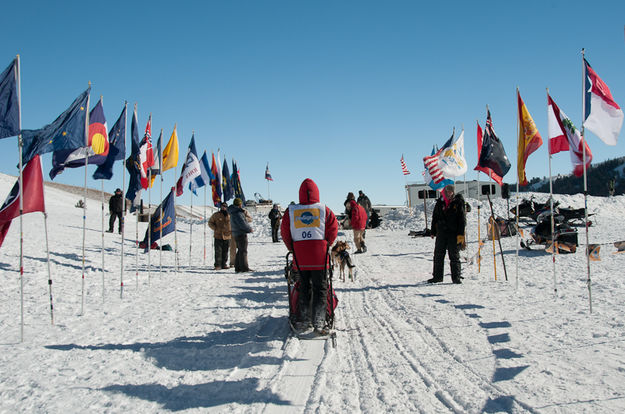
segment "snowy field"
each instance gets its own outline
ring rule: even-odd
[[[463,263],[464,284],[452,286],[447,261],[444,284],[426,285],[432,269],[433,239],[408,237],[408,232],[425,228],[422,206],[385,217],[381,228],[367,231],[368,254],[353,256],[357,267],[356,282],[334,282],[338,297],[336,349],[326,340],[301,340],[290,336],[287,321],[287,290],[283,272],[286,249],[281,243],[271,243],[268,218],[255,214],[248,258],[254,273],[235,274],[233,270],[212,271],[212,233],[208,230],[208,256],[204,262],[202,223],[194,224],[191,261],[189,220],[180,220],[178,235],[180,266],[176,273],[173,253],[153,251],[150,256],[139,252],[137,274],[134,244],[135,218],[128,216],[124,255],[124,294],[120,299],[120,235],[104,234],[104,274],[102,268],[101,203],[87,200],[86,273],[82,294],[82,210],[73,207],[79,197],[58,189],[46,188],[54,317],[51,321],[43,214],[34,213],[24,216],[24,340],[20,339],[19,220],[15,220],[0,252],[3,281],[0,290],[0,413],[139,413],[174,412],[291,413],[480,412],[625,413],[625,254],[615,254],[611,242],[625,239],[625,196],[589,199],[589,210],[594,213],[589,242],[601,244],[601,261],[591,263],[593,310],[590,314],[584,246],[574,254],[556,256],[554,277],[551,255],[541,250],[516,252],[515,238],[502,239],[508,281],[498,255],[495,279],[491,241],[484,245],[482,265]],[[468,215],[468,249],[462,256],[473,256],[477,248],[477,200],[469,200],[474,209]],[[583,196],[556,196],[562,206],[583,207]],[[0,174],[0,197],[3,201],[15,179]],[[506,200],[495,200],[495,212],[506,217]],[[339,238],[352,240],[351,231],[340,231]],[[165,242],[174,245],[174,234],[165,237]],[[580,228],[579,242],[585,242],[584,231]],[[140,223],[140,235],[144,235],[146,223]],[[547,198],[544,194],[535,194],[539,202]]]

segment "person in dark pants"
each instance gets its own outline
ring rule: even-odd
[[[123,214],[125,209],[124,202],[125,201],[121,189],[117,188],[113,196],[109,200],[109,209],[110,215],[109,224],[109,228],[107,232],[112,233],[114,225],[116,218],[118,218],[118,230],[121,235],[123,228],[123,224],[124,219]]]
[[[433,278],[426,281],[429,283],[438,283],[443,281],[444,265],[445,252],[447,252],[450,262],[452,281],[455,284],[461,284],[461,267],[459,250],[464,249],[465,243],[464,236],[466,223],[465,212],[465,203],[461,194],[454,195],[455,189],[453,185],[447,185],[443,190],[441,196],[437,201],[432,216],[432,238],[436,237],[434,253],[433,274]]]
[[[326,275],[329,264],[328,249],[336,238],[338,230],[338,223],[332,210],[320,202],[318,186],[312,180],[307,178],[302,183],[299,190],[299,204],[291,204],[283,218],[281,226],[281,233],[283,241],[288,250],[293,252],[294,262],[300,274],[300,285],[298,306],[299,314],[299,319],[295,327],[299,330],[304,330],[312,326],[317,333],[325,334],[326,330],[326,320],[327,300],[329,287]]]
[[[280,212],[278,204],[274,204],[272,210],[270,211],[268,216],[271,222],[272,236],[272,242],[279,242],[278,234],[280,229],[280,224],[282,216],[282,213]]]
[[[235,240],[236,244],[235,272],[252,272],[248,265],[247,252],[248,243],[247,234],[253,232],[252,228],[248,223],[245,213],[242,207],[242,200],[239,198],[235,198],[232,205],[227,209],[230,216],[231,228],[232,234]]]
[[[211,216],[208,222],[208,226],[214,231],[214,238],[215,270],[228,269],[229,267],[227,264],[229,247],[231,236],[231,228],[230,217],[227,209],[228,205],[224,202],[220,204],[220,209]]]

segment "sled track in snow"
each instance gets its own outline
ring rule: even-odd
[[[342,293],[342,303],[346,310],[339,320],[345,322],[348,338],[340,338],[340,343],[350,348],[348,352],[341,352],[344,357],[349,356],[351,372],[355,373],[360,384],[356,389],[365,389],[364,395],[378,395],[378,401],[361,401],[361,410],[365,412],[396,411],[424,412],[449,411],[458,413],[481,412],[489,400],[505,399],[510,404],[511,412],[534,412],[531,408],[508,395],[472,369],[455,356],[436,333],[418,315],[416,311],[403,303],[406,298],[401,298],[390,289],[367,289]],[[393,381],[396,394],[391,400],[381,395],[389,388],[388,381]],[[392,362],[395,358],[384,359],[383,354],[399,354],[405,363],[400,366]],[[410,323],[397,315],[410,315]],[[367,372],[371,375],[357,375],[359,371]],[[375,366],[369,360],[379,358]],[[364,267],[360,275],[366,273]],[[378,364],[383,358],[384,364]]]

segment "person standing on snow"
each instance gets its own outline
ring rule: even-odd
[[[298,329],[304,329],[312,325],[316,332],[323,332],[326,324],[327,297],[329,288],[326,276],[329,264],[329,257],[328,250],[336,238],[338,230],[337,220],[332,210],[320,202],[319,191],[317,186],[313,180],[307,178],[302,183],[299,190],[299,204],[291,204],[283,218],[281,226],[281,233],[283,241],[289,251],[293,253],[293,258],[300,275],[300,286],[298,306],[299,312],[299,320],[296,325]]]
[[[107,232],[112,233],[114,225],[116,218],[118,218],[118,230],[120,234],[122,233],[124,221],[123,214],[125,209],[124,202],[124,197],[121,189],[117,188],[114,195],[110,198],[109,203],[109,209],[110,215],[109,224],[109,228]]]
[[[279,209],[278,204],[273,204],[273,208],[269,212],[268,216],[271,222],[272,238],[272,242],[279,242],[278,235],[280,228],[280,223],[282,218],[282,214]]]
[[[369,220],[371,215],[372,207],[370,200],[363,192],[362,190],[359,190],[359,195],[357,201],[358,204],[362,206],[366,213],[367,217],[366,225],[365,229],[369,227]]]
[[[345,202],[346,211],[350,218],[350,221],[354,236],[354,240],[357,250],[355,254],[365,253],[367,250],[362,236],[364,232],[366,224],[367,216],[364,208],[353,199]]]
[[[466,246],[464,237],[466,224],[465,211],[465,203],[461,194],[454,195],[455,189],[454,185],[449,185],[445,186],[440,197],[437,201],[433,211],[431,225],[431,238],[436,237],[434,253],[433,274],[433,278],[426,281],[429,283],[438,283],[443,281],[444,263],[445,253],[447,252],[450,262],[452,281],[455,284],[461,284],[461,267],[459,250],[463,250]]]
[[[236,244],[235,272],[252,272],[248,265],[247,252],[248,241],[247,234],[253,232],[252,228],[248,223],[245,212],[242,207],[242,200],[239,198],[235,198],[232,205],[227,209],[230,216],[231,228],[232,234],[235,240]]]
[[[230,267],[227,265],[229,245],[231,237],[231,228],[230,217],[227,208],[228,206],[226,202],[220,204],[220,209],[211,216],[208,222],[208,226],[214,231],[214,250],[215,260],[214,264],[215,270],[227,269]]]

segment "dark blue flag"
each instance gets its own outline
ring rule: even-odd
[[[125,137],[127,113],[127,105],[125,105],[118,119],[109,132],[109,153],[104,163],[98,166],[93,175],[93,179],[103,179],[110,180],[113,175],[113,165],[116,160],[125,160]]]
[[[222,170],[222,175],[223,197],[223,201],[227,201],[234,198],[234,189],[231,175],[230,175],[227,161],[228,160],[224,159]]]
[[[482,145],[478,165],[480,167],[490,168],[494,173],[503,178],[511,167],[511,165],[506,154],[502,143],[496,135],[493,126],[490,112],[488,109],[486,123],[482,140]]]
[[[18,135],[19,131],[19,107],[17,87],[17,79],[18,71],[17,66],[18,62],[16,58],[0,75],[0,138],[4,138]]]
[[[76,99],[67,110],[60,115],[54,122],[40,129],[34,130],[22,130],[23,146],[23,154],[22,159],[24,164],[26,163],[36,155],[60,150],[75,149],[85,146],[87,141],[86,132],[87,132],[86,123],[87,110],[89,102],[90,87],[80,95]]]
[[[246,200],[242,189],[238,167],[235,161],[233,159],[232,161],[233,167],[233,171],[231,175],[234,190],[234,194],[235,198],[240,198],[244,205]]]
[[[131,124],[131,154],[126,161],[126,168],[130,176],[128,189],[125,198],[131,201],[131,205],[130,212],[134,212],[140,202],[141,180],[140,151],[140,143],[139,139],[136,106],[135,107]]]
[[[151,217],[150,224],[146,232],[142,244],[146,245],[145,249],[146,253],[149,249],[148,242],[148,235],[150,239],[150,244],[160,239],[161,235],[164,236],[175,231],[176,221],[174,202],[174,190],[173,186],[170,192],[159,206]]]
[[[109,151],[109,144],[106,120],[103,109],[102,100],[101,98],[89,114],[88,145],[77,149],[62,150],[53,152],[52,163],[52,168],[49,175],[52,180],[66,168],[78,168],[83,167],[87,164],[100,165],[106,161]]]

